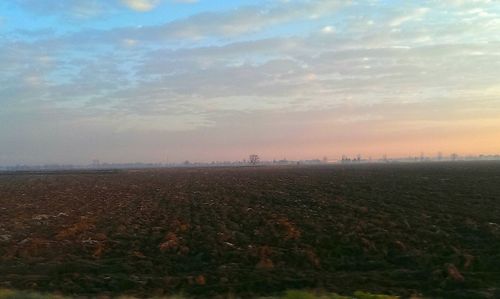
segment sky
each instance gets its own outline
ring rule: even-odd
[[[399,1],[297,0],[251,1],[195,0],[0,0],[0,165],[59,163],[86,164],[95,159],[105,162],[160,162],[241,160],[256,152],[263,160],[284,159],[339,158],[342,154],[377,158],[382,156],[399,157],[442,154],[499,154],[500,148],[500,1],[486,0]]]

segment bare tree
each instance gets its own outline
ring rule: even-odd
[[[249,161],[248,161],[251,165],[255,165],[259,163],[260,159],[258,155],[254,154],[250,154],[252,155],[249,155]]]

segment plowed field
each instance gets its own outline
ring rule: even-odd
[[[450,298],[500,298],[500,163],[444,163],[348,165],[306,167],[267,167],[140,170],[102,172],[0,173],[0,287],[44,291],[59,291],[68,295],[124,294],[147,296],[181,293],[203,297],[225,294],[248,296],[275,294],[287,289],[323,289],[343,294],[359,290],[406,296],[413,294]]]

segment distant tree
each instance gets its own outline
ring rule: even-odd
[[[258,155],[254,154],[250,154],[252,155],[249,155],[249,162],[251,165],[255,165],[259,163],[260,159]]]
[[[442,160],[443,156],[441,152],[438,152],[437,156],[437,160],[440,161]]]

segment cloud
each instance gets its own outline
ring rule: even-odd
[[[23,9],[32,13],[43,15],[52,15],[60,17],[85,18],[89,18],[106,15],[110,15],[118,10],[120,6],[124,6],[130,9],[141,12],[149,11],[161,4],[162,0],[112,0],[108,1],[90,0],[67,0],[63,1],[41,0],[14,0],[12,4],[20,6]]]
[[[500,126],[499,98],[500,43],[496,9],[471,10],[453,6],[445,13],[436,10],[441,4],[429,5],[428,9],[413,5],[389,9],[378,2],[367,7],[363,1],[347,8],[337,1],[290,1],[256,6],[244,6],[237,9],[197,13],[185,18],[153,26],[88,29],[62,34],[40,30],[20,31],[5,36],[0,43],[0,94],[2,127],[0,135],[10,146],[3,152],[5,161],[22,161],[24,157],[47,161],[57,156],[70,162],[82,157],[89,160],[98,156],[103,160],[158,160],[168,147],[173,159],[191,159],[240,158],[250,151],[266,153],[286,152],[291,148],[308,155],[338,147],[345,152],[392,143],[407,149],[412,145],[411,136],[423,144],[429,134],[441,139],[447,136],[491,136]],[[39,155],[29,152],[34,139],[41,144]],[[53,4],[61,12],[72,7]],[[450,144],[461,145],[455,138]]]
[[[335,32],[335,28],[332,26],[326,26],[324,27],[320,30],[324,33],[328,33],[327,34]]]
[[[417,20],[425,15],[429,10],[429,8],[423,7],[415,9],[412,12],[398,16],[392,19],[389,23],[391,27],[397,27],[407,22]]]
[[[445,3],[447,3],[458,6],[473,5],[484,5],[489,4],[493,2],[492,0],[446,0]]]
[[[159,5],[161,1],[159,0],[121,0],[126,6],[132,9],[137,11],[144,12],[149,11],[153,9],[158,5]]]
[[[128,47],[132,47],[136,46],[139,42],[137,40],[131,39],[124,39],[123,42],[124,45]]]
[[[106,29],[89,29],[55,37],[52,40],[43,36],[39,37],[41,43],[53,45],[55,43],[69,45],[77,44],[93,46],[110,45],[123,45],[123,41],[130,40],[148,43],[168,43],[173,41],[186,40],[190,42],[202,42],[208,39],[235,38],[244,37],[250,34],[257,34],[273,28],[296,22],[311,20],[311,16],[320,17],[332,16],[343,6],[349,2],[324,0],[322,1],[311,1],[288,3],[280,5],[272,5],[263,7],[253,6],[246,6],[226,11],[204,12],[192,15],[182,19],[178,19],[164,24],[148,26],[121,27]],[[33,38],[37,37],[33,34],[26,34]]]
[[[158,38],[192,38],[217,37],[221,36],[232,37],[247,33],[262,31],[278,25],[310,18],[335,14],[337,10],[348,2],[336,1],[326,1],[313,1],[293,3],[260,7],[258,6],[250,6],[242,7],[234,10],[219,12],[206,12],[198,14],[157,27],[146,27],[138,31],[142,33],[148,33],[153,34]]]
[[[77,0],[59,1],[37,0],[14,0],[14,3],[18,5],[25,10],[34,13],[44,15],[48,15],[69,16],[79,18],[89,18],[97,16],[106,11],[110,11],[113,7],[108,3],[97,0]]]

